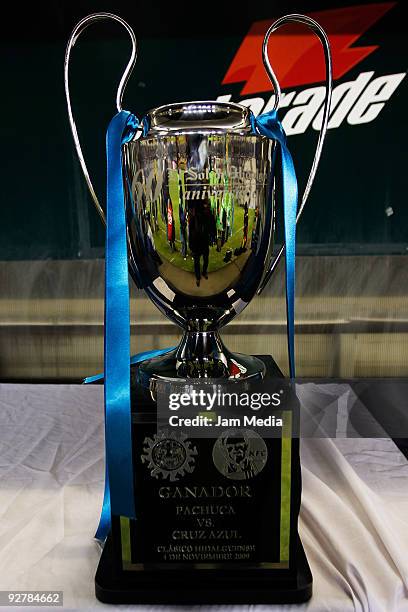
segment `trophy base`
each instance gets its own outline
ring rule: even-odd
[[[297,536],[296,567],[296,575],[288,579],[272,575],[268,571],[266,576],[253,575],[243,578],[238,571],[233,574],[220,570],[209,570],[204,577],[198,572],[191,576],[184,572],[179,573],[172,570],[164,570],[132,572],[118,574],[115,567],[113,545],[109,535],[102,553],[95,578],[95,593],[98,600],[104,603],[117,604],[176,604],[180,605],[209,604],[270,604],[301,603],[310,599],[312,594],[312,574],[299,536]],[[263,569],[257,574],[263,574]]]
[[[139,485],[139,502],[142,525],[124,528],[123,517],[112,515],[112,529],[102,553],[95,579],[95,593],[100,602],[116,604],[268,604],[299,603],[307,601],[312,596],[312,575],[297,530],[301,491],[301,479],[298,437],[291,440],[290,460],[283,458],[281,438],[267,440],[269,463],[252,486],[253,504],[249,505],[247,515],[237,499],[232,503],[237,521],[244,521],[243,532],[249,542],[255,542],[258,549],[257,557],[249,563],[239,561],[235,564],[214,561],[203,568],[201,563],[163,563],[143,554],[144,547],[150,548],[150,538],[156,542],[167,533],[167,526],[172,526],[174,503],[168,499],[167,515],[161,516],[162,506],[155,507],[156,485],[142,461],[135,462],[135,480]],[[133,386],[136,376],[133,369],[132,389],[135,409],[145,418],[133,424],[134,457],[147,434],[146,416],[150,409],[155,416],[157,407],[151,396],[140,394],[141,389]],[[192,486],[210,482],[217,486],[222,482],[222,475],[216,473],[212,463],[206,465],[205,458],[211,455],[212,441],[195,439],[195,443],[202,460],[187,482]],[[282,373],[271,357],[264,355],[254,358],[263,363],[265,370],[264,380],[283,378]],[[285,494],[285,499],[290,501],[289,509],[282,514],[282,488],[285,484],[291,488]],[[286,537],[290,547],[282,557],[281,549],[281,537]],[[291,517],[286,524],[286,536],[282,536],[282,516]],[[268,493],[265,498],[265,482],[269,482]],[[297,419],[296,411],[294,406],[291,419]],[[268,465],[274,468],[272,474],[266,471]],[[251,529],[251,516],[254,525]],[[215,498],[211,503],[217,505]],[[199,544],[207,541],[198,540]]]
[[[214,378],[243,380],[254,379],[264,379],[266,368],[264,362],[256,357],[239,353],[233,353],[225,347],[217,331],[200,332],[196,331],[185,331],[180,343],[176,348],[161,356],[155,357],[141,362],[135,370],[136,376],[135,384],[145,389],[151,391],[154,396],[156,382],[160,380],[176,380],[182,378]]]

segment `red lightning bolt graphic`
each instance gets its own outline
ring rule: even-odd
[[[337,80],[379,47],[378,45],[351,47],[369,27],[375,23],[397,3],[388,1],[387,3],[362,5],[310,13],[309,15],[321,24],[326,31],[330,40],[333,60],[333,78]],[[288,25],[271,35],[268,47],[269,57],[283,89],[290,87],[323,81],[325,80],[324,64],[320,41],[314,34],[297,25]],[[227,84],[247,81],[240,94],[244,95],[273,90],[262,62],[262,44],[265,33],[273,20],[254,22],[236,54],[223,80],[223,84]]]

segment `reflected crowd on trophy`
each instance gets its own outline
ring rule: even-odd
[[[144,163],[135,175],[131,188],[134,199],[138,201],[134,211],[145,239],[145,251],[156,265],[165,268],[160,270],[164,278],[174,276],[168,270],[168,266],[175,266],[182,274],[189,273],[189,285],[194,280],[197,288],[213,274],[231,264],[236,263],[240,271],[252,252],[256,252],[261,223],[261,216],[256,196],[257,184],[262,178],[257,174],[255,149],[256,143],[248,142],[248,137],[230,143],[223,137],[199,135],[164,137],[160,146],[147,140],[143,144]]]

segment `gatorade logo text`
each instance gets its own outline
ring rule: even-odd
[[[321,124],[325,89],[324,85],[306,88],[301,91],[291,91],[287,89],[302,85],[324,82],[324,63],[320,40],[304,27],[295,24],[286,26],[271,35],[268,48],[269,56],[281,86],[284,90],[279,108],[288,110],[281,116],[283,127],[288,135],[304,133],[310,126],[318,130]],[[327,32],[331,45],[333,64],[333,80],[337,81],[364,59],[378,49],[379,45],[358,46],[357,42],[361,35],[389,11],[396,2],[377,3],[309,13],[311,17],[318,21]],[[376,76],[374,72],[368,70],[359,74],[355,79],[334,86],[329,128],[337,128],[345,121],[351,125],[369,123],[377,117],[405,76],[405,72]],[[269,92],[273,89],[262,62],[262,42],[267,29],[273,20],[254,22],[237,52],[223,80],[223,84],[244,82],[241,95]],[[251,108],[256,116],[273,108],[274,94],[268,97],[251,97],[236,101]],[[216,98],[221,101],[230,101],[233,94],[225,94]]]

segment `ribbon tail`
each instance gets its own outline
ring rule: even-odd
[[[94,537],[103,546],[110,531],[111,527],[111,512],[110,493],[108,467],[107,460],[105,466],[105,481],[103,502],[98,527]],[[131,356],[130,360],[130,364],[136,364],[145,360],[168,353],[176,347],[170,347],[168,348],[142,352]],[[85,378],[84,384],[89,384],[98,380],[103,380],[105,374],[101,373],[96,375]]]
[[[136,118],[127,111],[120,111],[111,121],[108,128],[106,141],[107,163],[107,207],[105,274],[105,355],[104,359],[105,435],[107,473],[104,505],[101,519],[107,524],[104,514],[108,507],[107,501],[109,496],[112,514],[134,518],[135,514],[132,449],[130,389],[130,316],[127,245],[124,190],[122,178],[122,145],[134,135],[138,123]]]
[[[285,271],[286,283],[285,283],[286,295],[287,333],[289,368],[290,378],[295,378],[295,352],[294,337],[295,331],[294,327],[295,311],[295,267],[296,245],[296,225],[297,203],[297,181],[292,157],[286,145],[281,143],[282,165],[282,174],[284,205],[284,223],[285,245]]]
[[[103,546],[109,533],[111,529],[111,511],[110,496],[109,477],[108,473],[107,462],[106,461],[105,468],[105,480],[104,495],[101,513],[97,530],[94,537],[99,543]]]
[[[282,172],[284,232],[285,248],[285,282],[287,325],[287,336],[290,378],[295,378],[295,345],[294,341],[295,295],[295,268],[296,246],[296,223],[298,196],[297,180],[293,160],[286,143],[286,136],[281,123],[277,120],[276,110],[255,118],[252,113],[251,118],[252,130],[255,134],[259,133],[271,139],[275,139],[280,145]]]

